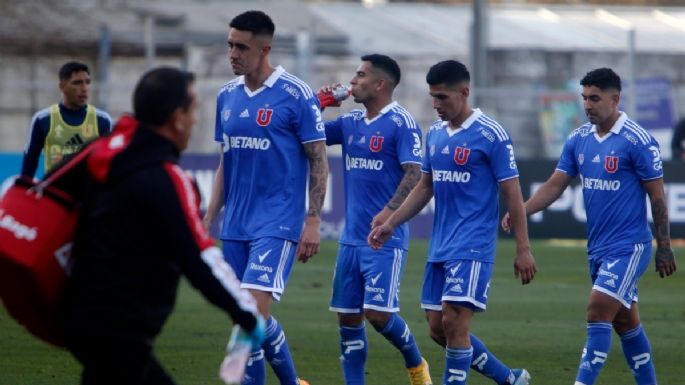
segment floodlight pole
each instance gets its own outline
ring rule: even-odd
[[[473,3],[473,19],[471,31],[471,66],[470,70],[473,82],[473,86],[471,89],[473,93],[473,101],[475,106],[480,106],[484,100],[483,95],[487,85],[487,28],[487,0],[475,0]]]
[[[637,119],[636,113],[637,109],[637,103],[636,99],[637,95],[636,88],[636,32],[634,27],[631,27],[628,31],[628,80],[628,93],[627,91],[628,100],[625,106],[627,115],[633,120]]]
[[[147,14],[144,19],[144,33],[145,55],[145,59],[146,69],[151,69],[155,64],[155,58],[156,54],[155,49],[155,42],[154,31],[155,19],[152,14]]]

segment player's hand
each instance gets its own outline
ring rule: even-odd
[[[317,90],[317,93],[324,92],[324,93],[331,92],[337,87],[341,85],[341,83],[331,83],[333,84],[323,86]]]
[[[394,230],[394,228],[386,224],[382,224],[373,228],[370,233],[367,240],[370,247],[376,250],[380,249],[385,242],[390,238]]]
[[[331,83],[333,84],[323,86],[317,90],[317,95],[324,93],[322,94],[332,93],[334,89],[342,85],[339,82],[337,83]],[[342,103],[341,101],[335,101],[329,106],[340,107]]]
[[[372,229],[381,225],[384,224],[394,211],[385,206],[376,216],[372,219],[371,226]]]
[[[205,228],[208,232],[213,222],[213,218],[207,214],[203,217],[202,222],[204,226]]]
[[[319,217],[307,216],[303,232],[297,247],[296,254],[298,260],[305,263],[314,255],[318,253],[320,245],[320,226],[321,220]]]
[[[511,232],[511,228],[510,217],[509,212],[506,212],[502,218],[501,222],[501,226],[504,232],[509,233]]]
[[[515,276],[521,279],[522,284],[526,284],[530,283],[533,279],[537,271],[535,260],[529,249],[517,252],[517,255],[514,261],[514,270]]]
[[[676,270],[676,263],[674,254],[673,250],[669,247],[657,247],[655,255],[655,260],[656,272],[658,272],[661,278],[669,276],[673,274]]]

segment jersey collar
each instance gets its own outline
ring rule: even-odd
[[[627,119],[628,119],[626,113],[620,110],[620,114],[617,120],[609,131],[614,134],[619,134],[623,127]],[[590,129],[591,134],[592,133],[597,133],[597,129],[596,125],[593,124]]]
[[[456,129],[452,129],[449,125],[448,121],[443,121],[443,126],[445,127],[446,131],[450,137],[455,134],[463,130],[465,130],[472,126],[475,121],[481,117],[483,113],[479,108],[475,108],[466,120],[462,123],[460,127]]]
[[[364,119],[366,124],[368,125],[372,123],[385,114],[393,108],[397,106],[399,104],[395,101],[393,101],[387,105],[380,110],[378,115],[372,119],[370,121],[367,117],[367,112],[365,109],[364,114]]]
[[[254,91],[252,91],[248,88],[244,86],[245,84],[245,79],[243,74],[238,80],[238,85],[243,85],[243,88],[248,96],[248,97],[252,97],[263,91],[266,88],[272,88],[276,82],[286,70],[282,66],[278,65],[265,81],[263,82],[263,86]]]

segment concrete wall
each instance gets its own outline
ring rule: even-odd
[[[540,94],[563,89],[567,83],[575,84],[588,70],[602,66],[613,67],[620,75],[627,74],[626,54],[621,52],[552,52],[531,50],[519,51],[490,51],[490,63],[488,79],[491,88],[482,93],[483,101],[479,107],[509,130],[517,148],[517,157],[524,158],[540,156],[543,143],[540,130]],[[60,95],[57,86],[57,71],[63,62],[74,59],[81,60],[91,65],[94,82],[91,102],[106,101],[108,111],[115,119],[131,108],[131,93],[136,81],[145,70],[145,58],[113,57],[109,68],[109,85],[98,84],[98,70],[94,64],[94,57],[41,57],[38,62],[28,57],[3,55],[0,59],[0,151],[21,151],[25,143],[31,116],[35,111],[59,100]],[[197,85],[201,100],[199,121],[189,149],[194,152],[215,152],[217,148],[213,141],[213,132],[216,91],[234,76],[230,70],[224,47],[218,45],[211,47],[188,47],[187,57],[158,58],[157,64],[184,66],[198,75]],[[450,56],[430,57],[397,57],[403,72],[401,83],[395,94],[396,99],[410,111],[425,130],[435,118],[425,82],[425,73],[431,65]],[[685,111],[685,55],[650,55],[637,55],[637,78],[661,76],[671,79],[677,117],[679,111]],[[310,66],[313,73],[302,76],[314,88],[333,82],[349,82],[359,62],[359,57],[318,56]],[[274,51],[271,64],[281,64],[290,72],[296,73],[295,56]],[[347,100],[342,108],[325,110],[324,117],[329,118],[358,106]],[[456,57],[460,60],[468,64],[468,58]],[[101,90],[106,98],[97,98]]]

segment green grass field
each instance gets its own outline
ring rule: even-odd
[[[585,336],[584,311],[590,287],[583,246],[570,243],[534,242],[533,250],[540,271],[531,285],[523,286],[514,279],[512,270],[513,244],[509,239],[499,243],[498,259],[489,295],[488,311],[475,317],[473,330],[503,362],[513,367],[525,367],[532,373],[534,385],[572,385]],[[335,315],[327,310],[336,243],[325,242],[320,253],[309,263],[296,265],[282,302],[274,307],[274,313],[285,329],[299,374],[313,385],[336,385],[342,383],[339,365],[338,335]],[[221,384],[217,374],[230,329],[228,318],[210,305],[184,282],[180,292],[176,309],[156,344],[156,354],[180,385]],[[640,283],[641,315],[653,347],[658,377],[662,385],[685,384],[685,280],[681,271],[669,279],[659,279],[651,267]],[[0,385],[78,384],[80,368],[67,352],[49,346],[30,336],[13,321],[2,308],[0,312]],[[434,384],[441,385],[444,352],[429,339],[423,312],[419,307],[420,289],[426,246],[426,242],[413,242],[402,282],[402,314],[412,328],[423,354],[430,363]],[[367,385],[407,385],[406,373],[400,354],[369,326],[369,359],[367,365]],[[597,385],[630,385],[633,381],[625,362],[618,339],[614,335],[612,352]],[[493,384],[489,380],[472,371],[468,384]],[[682,264],[685,249],[679,248],[676,253]],[[273,374],[269,371],[268,385],[276,385]]]

